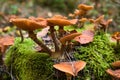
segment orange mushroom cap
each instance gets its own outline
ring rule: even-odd
[[[6,36],[8,37],[4,37],[0,38],[0,50],[3,54],[4,53],[7,47],[14,44],[14,37]]]
[[[17,18],[15,19],[11,19],[10,21],[19,28],[24,30],[31,31],[35,30],[36,29],[45,28],[47,26],[47,22],[45,20],[39,21],[32,20],[30,19],[21,18]]]
[[[94,8],[93,6],[89,6],[84,4],[80,4],[79,3],[78,8],[86,11],[90,10]]]
[[[61,71],[69,74],[73,76],[77,76],[78,72],[84,68],[86,64],[86,62],[82,61],[74,61],[70,62],[63,62],[56,64],[53,65],[53,67]]]
[[[81,33],[72,33],[70,34],[65,36],[61,38],[60,37],[60,42],[65,45],[66,41],[69,41],[73,39],[77,36],[81,35]]]
[[[113,38],[117,40],[120,40],[120,32],[116,32],[112,35],[112,39]]]
[[[116,78],[120,79],[120,69],[115,70],[107,69],[106,72],[113,77]]]
[[[120,67],[120,61],[116,61],[112,63],[112,66],[115,67]]]
[[[63,26],[69,25],[73,25],[77,23],[77,19],[75,19],[69,20],[64,17],[60,16],[55,16],[51,18],[49,18],[47,19],[48,25],[52,26],[50,25],[55,26],[57,25],[62,27]]]
[[[99,17],[95,20],[95,23],[100,23],[103,19],[104,21],[104,15],[103,15]]]
[[[83,23],[87,21],[89,19],[85,18],[81,18],[79,21]]]

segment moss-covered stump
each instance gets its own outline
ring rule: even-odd
[[[35,51],[33,45],[34,47],[34,43],[29,39],[25,39],[23,43],[20,43],[20,39],[16,39],[15,42],[15,44],[11,47],[10,48],[7,52],[5,58],[5,63],[8,67],[10,71],[11,67],[12,67],[13,74],[17,79],[18,80],[46,80],[48,77],[48,80],[53,80],[51,76],[49,79],[49,77],[53,72],[52,64],[53,64],[51,60],[47,54],[45,53],[39,53]]]
[[[80,75],[80,80],[113,80],[111,79],[110,79],[109,75],[105,72],[106,70],[107,69],[111,67],[110,64],[114,61],[118,59],[117,57],[120,57],[115,55],[117,54],[114,53],[114,49],[113,49],[110,41],[107,35],[108,34],[99,33],[101,34],[96,34],[94,38],[94,41],[90,43],[77,48],[77,53],[76,51],[75,56],[76,58],[87,62],[87,64],[85,68],[82,73],[82,75]]]

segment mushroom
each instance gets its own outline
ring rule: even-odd
[[[17,18],[15,19],[11,19],[10,21],[19,28],[24,30],[28,31],[29,37],[34,41],[40,46],[44,49],[44,51],[48,53],[50,56],[52,53],[52,52],[46,45],[41,42],[43,41],[38,40],[35,33],[33,31],[37,29],[42,29],[46,27],[47,27],[47,21],[44,19],[40,19],[39,21],[38,19],[34,20],[36,19],[29,19],[21,18]],[[38,20],[37,22],[36,20]]]
[[[81,35],[81,33],[72,33],[70,34],[69,34],[61,38],[60,39],[61,44],[62,44],[61,49],[61,53],[62,55],[64,51],[67,46],[70,47],[70,41],[76,37],[77,36]],[[73,50],[71,49],[69,48],[69,50]]]
[[[94,30],[95,28],[95,30],[102,29],[105,31],[103,32],[107,32],[108,25],[112,22],[112,19],[105,20],[104,17],[104,15],[101,16],[96,19],[97,20],[89,19],[90,21],[91,22],[95,24]]]
[[[110,75],[116,80],[120,80],[120,69],[115,70],[107,69],[106,72]]]
[[[118,68],[120,68],[120,61],[116,61],[112,63],[112,66]]]
[[[62,16],[60,18],[60,15],[57,15],[51,18],[48,18],[47,21],[49,26],[56,26],[57,25],[61,27],[68,25],[72,25],[76,24],[77,20],[77,19],[68,20],[68,19]]]
[[[75,37],[74,40],[79,42],[81,44],[86,44],[93,41],[94,36],[94,32],[90,30],[85,30],[87,31],[83,31],[81,35]]]
[[[83,10],[88,11],[94,8],[93,6],[89,6],[84,4],[79,4],[78,7],[78,9],[82,9]]]
[[[112,39],[113,37],[117,42],[117,47],[119,45],[120,39],[120,32],[116,32],[112,35]]]
[[[66,42],[68,42],[73,39],[77,36],[81,35],[81,33],[72,33],[70,34],[69,34],[61,38],[60,37],[60,42],[64,45],[66,45]]]
[[[78,7],[79,8],[74,11],[74,14],[69,15],[72,17],[76,17],[77,19],[81,18],[85,16],[89,10],[93,9],[93,6],[89,6],[84,4],[79,4]]]
[[[50,26],[51,37],[52,37],[55,47],[55,51],[59,51],[60,49],[59,48],[55,33],[54,26],[58,25],[60,28],[59,28],[59,34],[60,34],[60,37],[63,36],[64,32],[62,30],[63,30],[63,27],[67,25],[73,25],[77,23],[77,19],[68,20],[67,18],[60,15],[55,15],[54,17],[50,18],[47,19],[47,22],[48,22],[48,26]],[[61,32],[62,31],[62,32]]]
[[[86,64],[86,62],[79,60],[81,61],[77,61],[65,62],[61,62],[57,64],[55,64],[52,66],[56,69],[66,73],[67,80],[71,80],[71,77],[74,76],[74,77],[78,75],[78,72],[84,68]]]
[[[19,28],[27,31],[32,31],[37,29],[44,28],[47,26],[47,22],[46,21],[42,21],[38,22],[34,20],[23,18],[17,18],[15,19],[11,19],[10,21]]]
[[[14,44],[14,37],[7,36],[5,37],[0,38],[0,52],[3,53],[4,53],[7,47]]]
[[[2,59],[3,55],[8,47],[9,46],[14,44],[14,37],[7,36],[5,37],[0,38],[0,65],[3,65],[3,57]]]

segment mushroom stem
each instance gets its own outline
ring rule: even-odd
[[[21,44],[24,40],[23,33],[22,35],[22,30],[20,29],[18,29],[20,33],[21,38],[21,42],[20,42]]]
[[[2,69],[3,64],[3,62],[2,55],[3,57],[1,50],[0,52],[0,66]],[[3,80],[3,76],[1,74],[0,76],[0,80]]]
[[[67,73],[65,73],[66,75],[67,80],[72,80],[72,75],[71,75]]]
[[[39,40],[37,39],[36,34],[35,35],[33,31],[29,31],[29,37],[34,41],[40,46],[44,49],[45,53],[46,52],[51,56],[52,55],[52,51],[44,44]]]
[[[61,51],[60,50],[58,44],[57,39],[54,33],[54,27],[50,27],[50,30],[51,36],[53,40],[53,42],[55,46],[55,52]]]
[[[119,40],[117,40],[117,46],[119,46]]]
[[[0,55],[0,66],[3,65],[3,61],[2,56],[3,56],[1,52]]]

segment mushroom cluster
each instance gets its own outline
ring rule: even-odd
[[[53,65],[53,67],[59,70],[69,74],[71,76],[77,76],[78,72],[84,68],[86,64],[86,62],[82,61],[73,61],[69,58],[71,60],[67,61],[66,58],[67,60],[69,56],[72,51],[73,46],[74,42],[74,41],[81,45],[87,44],[93,41],[94,37],[94,32],[96,31],[88,30],[86,30],[79,33],[78,32],[73,30],[74,31],[66,31],[64,30],[64,26],[74,26],[78,28],[81,28],[87,20],[95,24],[95,30],[98,28],[103,29],[105,32],[107,28],[109,23],[112,21],[111,19],[106,21],[105,19],[104,21],[104,16],[101,16],[95,20],[93,19],[89,19],[85,17],[85,16],[89,10],[93,9],[93,6],[89,6],[84,4],[80,4],[79,6],[78,4],[78,9],[74,11],[74,13],[69,15],[74,19],[68,19],[67,17],[60,15],[56,15],[50,18],[43,18],[39,17],[35,18],[36,17],[22,18],[11,18],[10,21],[11,22],[20,29],[28,32],[30,38],[40,46],[41,48],[40,50],[45,52],[51,56],[49,57],[53,57],[52,58],[61,60],[62,59],[66,60],[66,62],[58,62],[58,63]],[[51,50],[50,47],[45,44],[43,39],[38,39],[37,34],[36,35],[35,30],[41,29],[42,30],[46,28],[48,27],[50,27],[49,28],[46,33],[48,33],[48,35],[50,38],[52,42],[52,45],[54,45],[54,50]],[[59,28],[56,32],[55,27],[55,26],[59,26]],[[101,26],[103,27],[98,27]],[[72,49],[71,47],[72,45]],[[68,80],[70,80],[69,78]],[[67,53],[69,54],[66,54]]]
[[[40,17],[36,18],[35,17],[23,18],[17,18],[9,20],[13,23],[13,24],[19,28],[28,32],[30,38],[39,45],[42,49],[41,51],[43,51],[49,54],[52,58],[59,59],[66,59],[66,55],[63,55],[65,56],[61,58],[61,57],[64,53],[65,48],[69,45],[71,44],[71,40],[72,40],[76,37],[82,34],[80,33],[76,33],[78,32],[70,33],[72,32],[66,33],[68,32],[64,31],[64,26],[73,25],[75,25],[77,23],[78,19],[70,19],[70,20],[63,16],[59,15],[56,15],[51,18],[38,18]],[[47,45],[46,46],[42,40],[39,40],[35,32],[35,30],[39,29],[43,29],[42,30],[46,28],[47,27],[49,26],[49,35],[51,38],[54,45],[55,50],[51,50]],[[83,61],[71,61],[67,62],[63,62],[62,64],[66,64],[67,65],[66,68],[68,67],[69,69],[71,66],[71,71],[74,68],[76,69],[75,73],[73,72],[72,71],[72,76],[77,76],[77,73],[82,69],[83,69],[86,63]],[[55,26],[59,26],[59,30],[57,32],[54,27]],[[55,64],[54,67],[56,68],[55,66],[58,64]],[[83,67],[81,66],[83,63]],[[65,65],[61,65],[62,67]],[[59,64],[61,64],[60,62]],[[74,67],[72,67],[73,65]]]
[[[101,15],[101,16],[94,20],[95,19],[89,19],[89,21],[95,24],[94,29],[97,30],[101,30],[101,29],[105,32],[107,32],[108,25],[112,22],[112,19],[105,20],[104,17],[104,15]]]
[[[79,8],[75,10],[73,14],[69,14],[70,17],[79,18],[86,17],[84,16],[88,13],[87,12],[93,9],[93,6],[89,6],[84,4],[79,4],[78,7]]]

